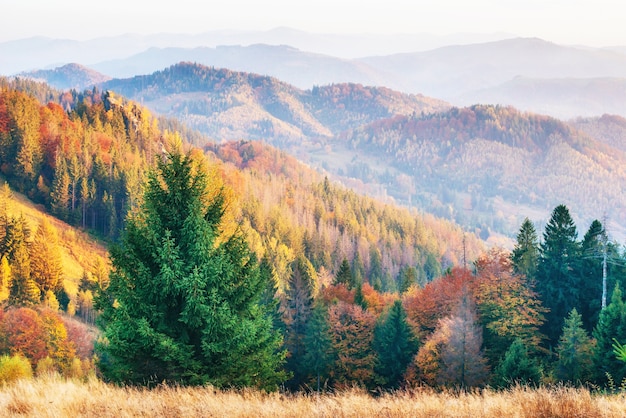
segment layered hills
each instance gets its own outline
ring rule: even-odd
[[[606,113],[626,114],[622,104],[625,100],[626,58],[622,48],[605,49],[560,45],[534,38],[514,38],[467,44],[457,43],[430,49],[420,49],[419,43],[402,53],[391,53],[398,50],[391,42],[388,52],[370,56],[364,55],[347,58],[321,52],[301,34],[277,31],[271,36],[260,36],[255,43],[243,38],[233,38],[233,43],[215,44],[222,37],[189,39],[184,47],[180,39],[153,39],[145,44],[127,39],[127,45],[119,45],[121,39],[111,38],[107,49],[104,39],[93,49],[76,54],[73,62],[80,62],[108,77],[123,78],[156,72],[182,61],[196,62],[203,65],[271,76],[302,89],[329,84],[352,83],[389,88],[409,94],[420,94],[441,99],[457,106],[464,106],[480,103],[511,105],[517,108],[567,119],[579,116],[599,116]],[[57,51],[57,61],[50,58],[43,67],[59,65],[59,60],[71,59],[60,51],[62,46],[72,49],[72,43],[49,40],[49,50],[41,52],[43,57],[51,50]],[[0,45],[0,53],[6,48],[7,56],[19,57],[17,44]],[[31,50],[44,49],[44,40],[29,40],[22,45],[31,45]],[[116,57],[108,53],[117,44],[119,53]],[[279,42],[280,34],[295,43]],[[53,74],[46,79],[51,83],[57,83]],[[101,51],[101,61],[93,56]],[[26,72],[22,76],[42,76]],[[86,82],[80,88],[92,86]],[[132,45],[135,53],[129,52]]]
[[[361,273],[380,289],[394,290],[399,273],[408,266],[418,268],[419,279],[424,282],[438,276],[443,269],[461,262],[463,253],[471,260],[482,251],[482,244],[476,236],[466,233],[457,225],[428,214],[421,214],[350,191],[281,151],[261,142],[238,141],[219,144],[207,143],[204,149],[185,145],[195,157],[206,160],[212,171],[211,184],[218,190],[222,184],[228,185],[228,216],[223,228],[243,228],[258,257],[266,257],[280,277],[287,277],[284,271],[297,256],[305,255],[317,270],[326,271],[325,280],[330,280],[344,258],[363,269]],[[123,227],[126,213],[136,207],[141,196],[141,183],[154,160],[166,149],[183,145],[186,141],[177,133],[161,129],[158,122],[147,109],[112,92],[100,93],[90,90],[64,103],[72,109],[68,112],[56,103],[41,104],[32,96],[17,89],[31,90],[37,87],[8,82],[0,90],[0,171],[14,190],[21,192],[59,219],[108,239],[115,239]]]
[[[623,237],[626,205],[620,191],[626,184],[623,137],[606,138],[599,127],[592,129],[594,119],[569,124],[554,118],[503,106],[481,105],[460,108],[420,95],[410,95],[384,88],[365,87],[358,84],[337,84],[302,90],[271,77],[182,63],[150,75],[110,81],[101,85],[145,104],[156,112],[177,118],[217,140],[256,139],[280,147],[312,165],[322,168],[359,191],[405,204],[452,219],[488,238],[502,233],[512,237],[526,215],[539,222],[560,202],[571,206],[576,217],[585,227],[594,219],[607,216],[617,237]]]

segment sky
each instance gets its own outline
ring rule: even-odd
[[[505,32],[524,37],[537,37],[557,43],[596,46],[626,45],[626,32],[622,0],[412,0],[224,0],[220,1],[174,0],[110,0],[93,2],[88,0],[0,0],[0,42],[36,36],[81,40],[128,33],[148,34],[159,33],[200,33],[215,30],[268,30],[277,27],[287,27],[318,33],[400,34],[427,33],[438,35]]]

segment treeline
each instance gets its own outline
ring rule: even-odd
[[[595,220],[581,241],[566,206],[559,205],[546,226],[541,245],[532,223],[527,220],[521,226],[514,251],[510,252],[495,248],[477,258],[470,268],[454,267],[433,281],[420,285],[416,280],[415,271],[406,270],[397,294],[376,292],[369,284],[358,281],[358,274],[345,262],[329,285],[319,287],[315,278],[316,272],[301,260],[294,263],[285,294],[280,297],[281,319],[285,332],[288,355],[287,367],[293,377],[288,383],[292,388],[315,387],[321,382],[330,387],[346,387],[358,382],[368,388],[423,384],[439,387],[506,387],[517,384],[535,385],[562,382],[575,385],[590,384],[613,388],[626,377],[626,364],[617,358],[614,351],[615,342],[626,342],[626,306],[623,294],[626,255],[621,248],[607,240],[603,226]],[[603,262],[607,260],[603,293]]]
[[[465,108],[453,108],[448,111],[424,115],[402,116],[377,121],[349,132],[343,137],[352,147],[373,153],[384,161],[391,162],[409,176],[412,187],[407,188],[414,201],[432,213],[483,229],[485,224],[491,229],[513,233],[522,219],[515,219],[511,222],[498,214],[497,198],[518,205],[527,205],[549,209],[564,201],[570,202],[584,218],[585,222],[591,222],[599,208],[607,209],[626,206],[626,201],[620,190],[625,178],[624,163],[626,156],[613,139],[599,141],[573,126],[585,127],[582,122],[570,125],[550,117],[521,112],[511,107],[476,105]],[[624,220],[624,211],[616,210],[609,215],[620,222]],[[599,131],[587,126],[590,133],[595,134]],[[394,183],[394,190],[403,190]]]
[[[468,260],[475,258],[482,250],[482,243],[474,236],[463,232],[459,227],[436,217],[381,203],[373,199],[362,196],[338,186],[316,172],[301,165],[292,157],[262,143],[241,141],[205,147],[209,152],[216,155],[219,161],[225,161],[235,166],[225,165],[224,179],[241,198],[238,205],[251,246],[259,256],[268,256],[281,279],[281,290],[283,287],[286,267],[302,253],[326,279],[337,272],[346,258],[362,280],[371,284],[378,291],[396,291],[401,281],[401,271],[407,267],[415,268],[419,283],[424,284],[436,277],[446,268],[463,263],[463,252]]]
[[[418,95],[403,94],[384,88],[370,87],[349,83],[335,84],[328,86],[317,86],[309,90],[302,90],[271,77],[256,74],[211,67],[189,62],[182,62],[150,75],[138,76],[123,80],[112,80],[104,84],[104,88],[111,89],[127,97],[152,103],[153,108],[159,108],[195,127],[207,135],[224,139],[264,139],[275,145],[296,144],[304,137],[311,141],[322,143],[334,134],[398,114],[408,115],[432,112],[449,108],[444,102]],[[160,103],[168,97],[166,106]]]
[[[102,94],[94,90],[77,96],[70,113],[51,101],[44,107],[33,97],[14,89],[2,89],[0,93],[0,172],[15,190],[25,194],[35,202],[43,204],[54,215],[60,219],[93,231],[103,237],[112,238],[116,237],[129,207],[133,205],[146,167],[155,153],[160,152],[163,136],[145,109],[132,105],[125,106],[111,94]]]

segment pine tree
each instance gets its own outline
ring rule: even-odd
[[[525,218],[516,237],[516,243],[511,255],[511,260],[515,274],[523,274],[530,283],[534,282],[539,260],[539,245],[537,233],[533,224],[528,218]]]
[[[529,356],[529,351],[521,339],[517,339],[511,344],[504,357],[495,370],[493,381],[495,386],[501,388],[508,387],[517,384],[522,384],[539,385],[541,378],[541,369],[537,361]]]
[[[53,184],[52,182],[51,197],[51,210],[54,215],[63,220],[69,220],[69,212],[70,196],[69,192],[70,184],[70,179],[65,159],[59,153],[57,156]]]
[[[182,384],[212,384],[219,387],[230,386],[236,387],[251,386],[272,389],[286,377],[280,369],[285,355],[279,351],[282,343],[280,334],[272,327],[272,318],[259,301],[266,284],[261,279],[257,263],[240,232],[226,237],[219,231],[225,208],[224,195],[221,188],[208,182],[206,168],[191,155],[173,153],[158,161],[156,169],[149,173],[142,204],[139,210],[128,218],[121,244],[111,249],[112,270],[108,288],[99,294],[97,302],[102,309],[103,342],[98,347],[100,368],[107,379],[134,384],[148,384],[166,381]]]
[[[11,267],[11,282],[8,302],[10,305],[23,306],[30,306],[36,304],[40,301],[40,290],[32,278],[29,252],[27,240],[28,238],[28,229],[24,218],[22,216],[12,220],[8,231],[10,245],[9,260]]]
[[[57,232],[53,225],[44,217],[36,232],[30,251],[31,269],[31,277],[38,286],[41,291],[43,298],[48,291],[56,292],[62,285],[62,277],[63,271],[60,248],[58,242]]]
[[[591,331],[597,323],[602,304],[603,257],[604,252],[608,250],[605,246],[606,242],[604,228],[598,220],[594,220],[590,226],[582,241],[581,248],[581,267],[580,271],[581,277],[580,290],[580,311],[586,331]]]
[[[345,285],[350,290],[353,282],[353,277],[352,270],[349,263],[347,259],[344,258],[340,266],[335,278],[333,282],[334,285],[341,284]]]
[[[306,351],[304,355],[302,365],[307,374],[315,379],[317,390],[319,393],[322,379],[326,380],[329,376],[329,373],[335,359],[327,316],[327,311],[325,306],[319,303],[314,306],[311,316],[307,325],[304,340]]]
[[[407,321],[407,315],[400,300],[396,300],[386,315],[377,324],[374,333],[373,347],[377,354],[377,359],[375,371],[381,379],[381,383],[383,387],[392,388],[398,388],[402,382],[402,379],[407,368],[416,353],[418,348],[417,341]]]
[[[614,381],[621,382],[626,376],[626,364],[616,359],[612,351],[613,344],[615,339],[620,342],[626,342],[626,304],[620,287],[616,285],[612,295],[610,302],[605,309],[601,311],[597,324],[593,331],[593,336],[597,344],[593,347],[594,380],[599,383],[607,384],[607,373],[609,373]]]
[[[577,241],[577,231],[568,209],[563,205],[559,205],[554,210],[544,232],[539,267],[537,274],[537,291],[545,308],[550,309],[546,314],[543,330],[551,344],[556,345],[563,326],[564,319],[572,309],[578,306],[579,294],[579,273],[578,264],[580,257],[579,245]]]
[[[574,307],[566,319],[563,328],[563,332],[560,338],[557,350],[558,359],[555,368],[556,377],[560,380],[579,384],[584,383],[591,377],[592,369],[592,355],[593,343],[586,332],[583,327],[581,316]]]
[[[418,277],[416,268],[412,266],[407,266],[402,269],[400,273],[399,288],[399,293],[402,294],[409,290],[413,286],[417,284]]]
[[[286,327],[285,346],[288,352],[286,367],[293,375],[290,384],[293,388],[298,388],[304,383],[305,377],[302,363],[307,349],[304,341],[308,322],[311,316],[315,292],[315,281],[313,268],[307,259],[302,254],[292,264],[292,273],[286,290],[285,301],[283,310]]]

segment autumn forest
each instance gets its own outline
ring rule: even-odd
[[[358,387],[377,392],[417,386],[439,389],[509,388],[520,384],[535,387],[562,384],[613,392],[626,379],[626,252],[608,235],[600,212],[592,223],[576,224],[567,204],[555,205],[543,229],[526,218],[519,223],[510,248],[486,244],[479,235],[431,213],[385,202],[351,191],[322,172],[259,140],[199,141],[203,136],[172,119],[153,116],[147,108],[110,90],[56,91],[44,84],[18,79],[0,79],[0,346],[0,382],[53,372],[69,378],[86,379],[95,376],[106,382],[152,387],[162,383],[291,391],[325,391]],[[538,150],[524,130],[542,128],[546,142],[557,136],[572,138],[571,147],[583,149],[586,143],[547,118],[518,119],[518,136],[507,135],[492,121],[518,117],[510,109],[483,107],[452,110],[431,108],[431,116],[408,115],[346,131],[343,141],[362,144],[411,168],[420,159],[443,158],[443,149],[467,122],[456,122],[472,117],[481,137],[498,136],[505,146],[509,140],[526,149],[529,160]],[[71,252],[80,259],[79,268],[67,269],[68,238],[84,232],[95,249]],[[392,132],[394,123],[409,133],[426,132],[421,148],[405,146]],[[440,188],[438,173],[414,172],[411,187]],[[466,186],[478,183],[487,194],[489,174],[478,169]],[[437,149],[427,147],[427,136],[442,137]],[[23,200],[40,216],[24,216]],[[511,179],[503,193],[519,193]]]

